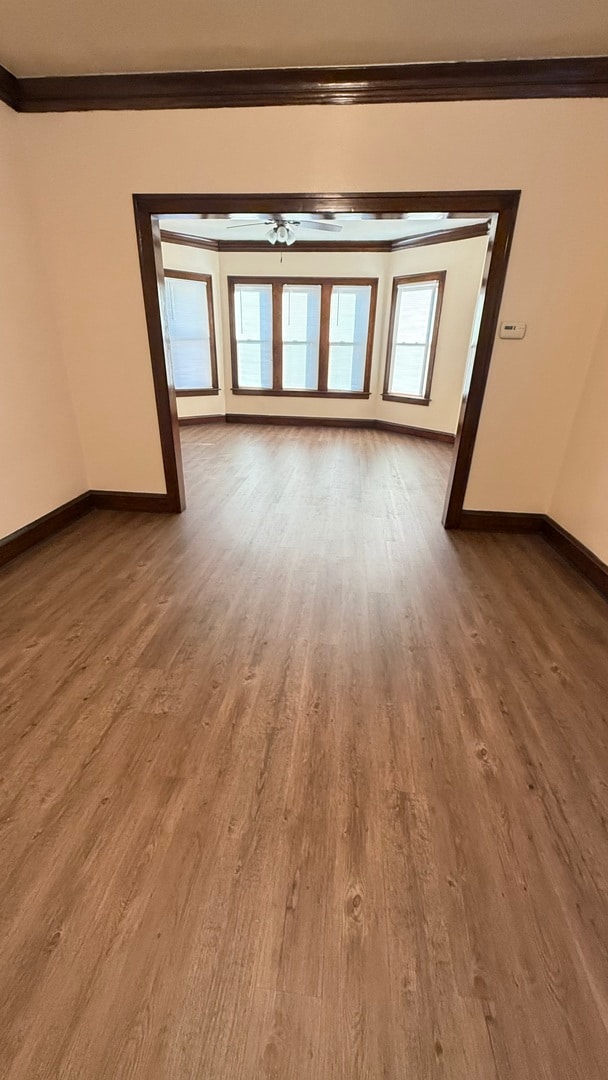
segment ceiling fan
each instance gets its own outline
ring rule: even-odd
[[[342,226],[334,223],[323,221],[295,221],[271,218],[264,220],[256,221],[246,220],[239,224],[229,225],[228,229],[239,229],[247,227],[266,225],[270,227],[265,236],[269,243],[274,245],[278,243],[290,246],[297,240],[297,230],[302,229],[308,229],[335,232],[342,231]]]

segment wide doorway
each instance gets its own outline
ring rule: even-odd
[[[143,281],[167,486],[175,510],[184,509],[186,499],[179,434],[184,427],[212,423],[368,428],[438,442],[452,449],[442,513],[446,527],[459,525],[492,348],[518,200],[517,191],[339,196],[135,196]]]

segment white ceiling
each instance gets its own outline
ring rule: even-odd
[[[298,229],[298,238],[305,241],[328,242],[337,240],[352,242],[378,240],[394,240],[408,236],[453,229],[485,221],[489,217],[467,218],[419,219],[415,217],[382,219],[361,219],[351,214],[336,214],[331,221],[342,226],[340,233],[305,228],[306,220],[315,219],[315,214],[285,214],[286,220],[303,222]],[[183,234],[211,239],[235,241],[240,240],[258,241],[265,239],[270,226],[264,221],[242,227],[236,226],[236,221],[250,220],[255,223],[257,216],[244,214],[227,218],[192,219],[188,216],[161,218],[161,226],[164,230],[179,232]],[[326,220],[317,215],[316,220]]]
[[[326,65],[375,64],[427,61],[608,54],[608,3],[604,0],[367,0],[174,0],[25,0],[0,0],[0,62],[18,75],[36,75]]]

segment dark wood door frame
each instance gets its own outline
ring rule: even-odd
[[[443,517],[445,528],[459,528],[491,359],[520,195],[516,190],[477,191],[391,192],[340,194],[258,194],[137,194],[133,196],[142,282],[166,485],[171,509],[178,513],[186,507],[175,389],[165,356],[161,310],[163,290],[163,271],[158,215],[253,213],[343,213],[347,212],[392,213],[449,212],[463,217],[496,214],[497,220],[487,275],[485,301],[469,385],[463,396]]]

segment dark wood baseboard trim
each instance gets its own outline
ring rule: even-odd
[[[148,110],[198,108],[255,107],[283,105],[348,104],[538,98],[608,97],[608,56],[512,60],[417,63],[398,65],[177,72],[68,76],[26,77],[17,79],[17,93],[10,104],[19,111],[30,112],[101,110]]]
[[[574,568],[580,572],[604,597],[608,598],[608,566],[586,546],[551,518],[544,514],[462,510],[459,529],[491,532],[538,533]]]
[[[124,492],[117,491],[95,490],[88,493],[95,509],[161,513],[178,513],[180,509],[175,507],[172,500],[167,494],[159,493]]]
[[[361,418],[319,417],[238,413],[227,413],[225,419],[227,423],[268,424],[286,426],[317,426],[343,428],[354,428],[389,431],[396,434],[403,434],[448,443],[453,445],[456,437],[449,433],[405,425],[382,420]]]
[[[201,425],[206,424],[225,422],[225,414],[213,414],[197,416],[189,416],[179,417],[179,425],[182,426]]]
[[[377,419],[370,425],[380,430],[389,431],[398,434],[403,434],[430,440],[439,441],[450,445],[454,445],[456,436],[452,433],[407,425],[380,419]]]
[[[211,387],[213,388],[190,389],[176,389],[175,392],[176,398],[200,397],[211,396],[218,396],[220,392],[219,387]]]
[[[90,492],[86,492],[65,503],[39,518],[17,530],[0,540],[0,567],[25,551],[57,533],[93,509],[93,503]]]
[[[374,426],[374,421],[356,418],[313,417],[306,416],[274,415],[242,413],[227,413],[225,417],[226,423],[259,424],[265,424],[285,426],[312,426],[358,428],[369,428]]]
[[[532,533],[541,531],[543,520],[543,514],[490,511],[462,510],[458,527],[463,530],[497,532],[524,533]]]
[[[85,492],[5,537],[0,539],[0,566],[4,565],[17,556],[64,529],[78,519],[94,509],[100,509],[163,513],[178,513],[180,508],[175,508],[169,496],[165,494],[105,491],[98,490]]]
[[[540,532],[547,542],[571,565],[587,578],[604,597],[608,598],[608,566],[588,548],[551,518],[547,516],[542,519]]]

